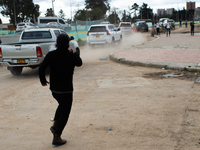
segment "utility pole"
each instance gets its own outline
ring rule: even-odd
[[[72,5],[73,4],[75,3],[70,3],[70,7],[71,15],[71,23],[72,21],[72,7],[71,9]]]
[[[14,15],[15,27],[17,23],[16,22],[16,15],[15,4],[15,0],[13,0],[14,8]]]
[[[53,12],[53,16],[55,16],[54,7],[53,1],[54,3],[55,1],[56,0],[52,0],[52,6]]]

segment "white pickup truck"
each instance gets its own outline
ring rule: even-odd
[[[7,69],[14,75],[20,75],[22,72],[23,67],[29,67],[33,69],[38,67],[48,52],[56,49],[55,45],[56,43],[57,36],[61,34],[66,34],[66,32],[61,29],[51,28],[44,28],[40,29],[34,29],[24,30],[21,34],[19,39],[19,43],[14,43],[10,44],[0,45],[0,62],[1,66],[7,66]],[[72,39],[69,43],[69,50],[72,48],[76,49],[77,52],[80,56],[80,50],[77,42],[71,37]]]

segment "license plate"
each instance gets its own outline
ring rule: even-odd
[[[17,63],[25,63],[25,59],[19,59],[18,58]]]
[[[96,35],[96,38],[100,38],[100,35]]]

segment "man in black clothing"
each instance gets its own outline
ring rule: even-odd
[[[54,122],[53,126],[50,129],[54,136],[53,139],[52,144],[55,145],[61,145],[66,143],[68,141],[61,139],[61,135],[63,130],[67,123],[68,119],[71,109],[73,98],[73,75],[75,66],[81,66],[82,64],[82,60],[77,53],[75,49],[69,50],[68,51],[69,45],[69,40],[70,42],[69,36],[65,34],[62,34],[57,37],[57,42],[56,47],[58,48],[54,51],[49,52],[44,59],[39,68],[39,76],[42,86],[47,86],[49,83],[46,79],[45,75],[45,71],[48,66],[50,67],[50,88],[51,91],[53,96],[57,101],[59,105],[58,106],[55,113]]]
[[[190,23],[191,29],[191,35],[194,36],[194,28],[195,26],[194,21]]]

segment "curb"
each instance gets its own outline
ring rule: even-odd
[[[115,62],[124,64],[134,66],[139,66],[148,67],[164,69],[179,70],[185,71],[189,71],[193,72],[196,71],[200,71],[200,67],[197,67],[198,63],[167,63],[169,64],[165,63],[159,62],[161,63],[147,62],[147,63],[135,61],[129,60],[124,59],[126,58],[117,58],[113,56],[115,54],[113,53],[109,55],[110,60],[114,61]]]

